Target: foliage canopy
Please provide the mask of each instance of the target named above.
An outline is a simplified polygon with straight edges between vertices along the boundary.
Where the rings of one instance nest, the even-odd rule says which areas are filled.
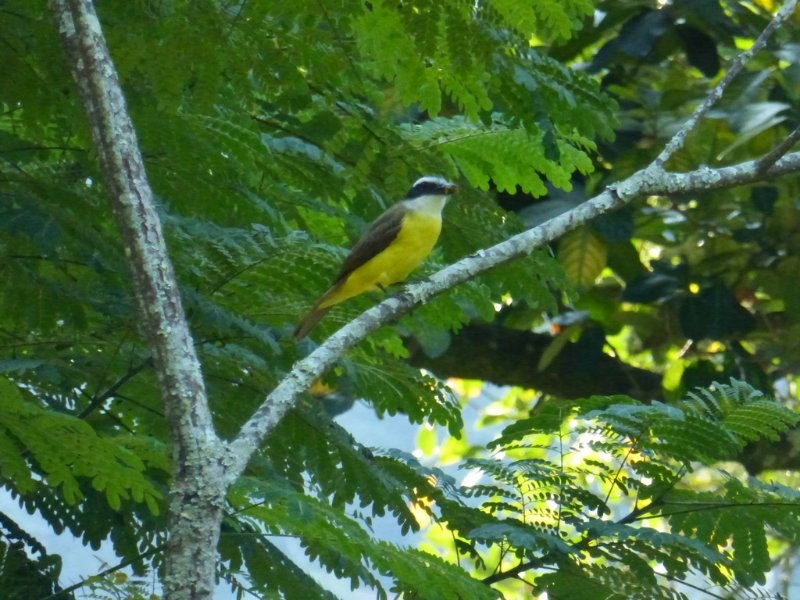
[[[449,292],[374,335],[344,357],[319,387],[334,393],[307,397],[283,420],[228,497],[218,574],[234,591],[291,598],[331,597],[319,575],[297,565],[277,539],[292,537],[314,565],[355,587],[373,587],[379,597],[482,598],[547,591],[550,598],[680,598],[699,581],[725,594],[760,593],[776,557],[795,553],[800,524],[795,474],[755,477],[771,466],[796,470],[794,376],[800,358],[797,177],[685,198],[650,198],[634,208],[605,217],[560,241],[556,256],[540,251]],[[769,3],[676,0],[672,3],[571,0],[468,2],[133,2],[109,0],[97,6],[143,150],[203,366],[218,431],[229,438],[313,342],[291,343],[291,327],[332,277],[349,244],[420,174],[440,174],[466,183],[460,199],[448,208],[442,242],[421,275],[505,238],[538,220],[551,203],[578,202],[648,163],[722,72],[721,65],[755,37],[771,17]],[[0,244],[0,483],[24,508],[95,548],[106,539],[137,576],[161,566],[170,465],[168,436],[149,351],[141,335],[123,248],[110,213],[87,128],[51,18],[41,2],[9,0],[0,4],[0,64]],[[800,79],[795,20],[754,61],[670,166],[679,170],[737,162],[763,155],[795,126]],[[403,414],[426,435],[463,435],[465,398],[445,384],[446,377],[479,379],[539,390],[536,396],[513,389],[484,415],[481,425],[502,425],[502,433],[488,447],[450,440],[451,459],[482,480],[467,486],[423,456],[363,446],[330,417],[362,398],[380,415]],[[0,513],[0,587],[20,599],[60,592],[58,560],[20,524]],[[378,518],[391,520],[405,536],[434,521],[421,548],[378,539],[370,529]],[[314,335],[320,340],[375,301],[363,296],[333,310]],[[136,588],[130,581],[98,578],[93,593]],[[501,346],[516,360],[500,360]]]

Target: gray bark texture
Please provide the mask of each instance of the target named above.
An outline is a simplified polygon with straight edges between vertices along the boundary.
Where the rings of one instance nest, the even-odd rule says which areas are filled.
[[[172,433],[173,479],[170,497],[170,532],[167,550],[167,569],[164,584],[165,595],[172,600],[213,597],[218,541],[225,491],[221,474],[225,447],[215,434],[199,362],[185,317],[172,265],[170,261],[138,144],[115,69],[91,0],[51,0],[50,4],[84,105],[116,219],[128,255],[144,331],[152,351],[168,422]]]

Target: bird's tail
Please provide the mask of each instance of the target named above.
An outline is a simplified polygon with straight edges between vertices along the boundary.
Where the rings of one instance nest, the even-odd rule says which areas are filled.
[[[303,339],[316,325],[333,306],[320,307],[318,302],[309,312],[299,324],[294,331],[293,338],[296,341]]]

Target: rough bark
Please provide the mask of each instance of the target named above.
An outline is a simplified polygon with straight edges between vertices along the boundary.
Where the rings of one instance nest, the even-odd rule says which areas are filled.
[[[86,112],[112,206],[128,257],[144,331],[151,349],[173,441],[173,480],[170,499],[171,520],[164,585],[166,596],[172,599],[209,598],[213,595],[218,542],[225,488],[222,474],[225,447],[215,435],[199,362],[184,314],[178,287],[167,251],[141,154],[115,69],[109,54],[92,2],[88,0],[50,0],[50,7],[55,17]]]

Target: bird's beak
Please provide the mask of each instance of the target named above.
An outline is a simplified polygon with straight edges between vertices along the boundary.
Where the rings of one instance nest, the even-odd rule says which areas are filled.
[[[459,191],[460,187],[456,184],[449,184],[445,189],[445,194],[450,195],[454,194]]]

